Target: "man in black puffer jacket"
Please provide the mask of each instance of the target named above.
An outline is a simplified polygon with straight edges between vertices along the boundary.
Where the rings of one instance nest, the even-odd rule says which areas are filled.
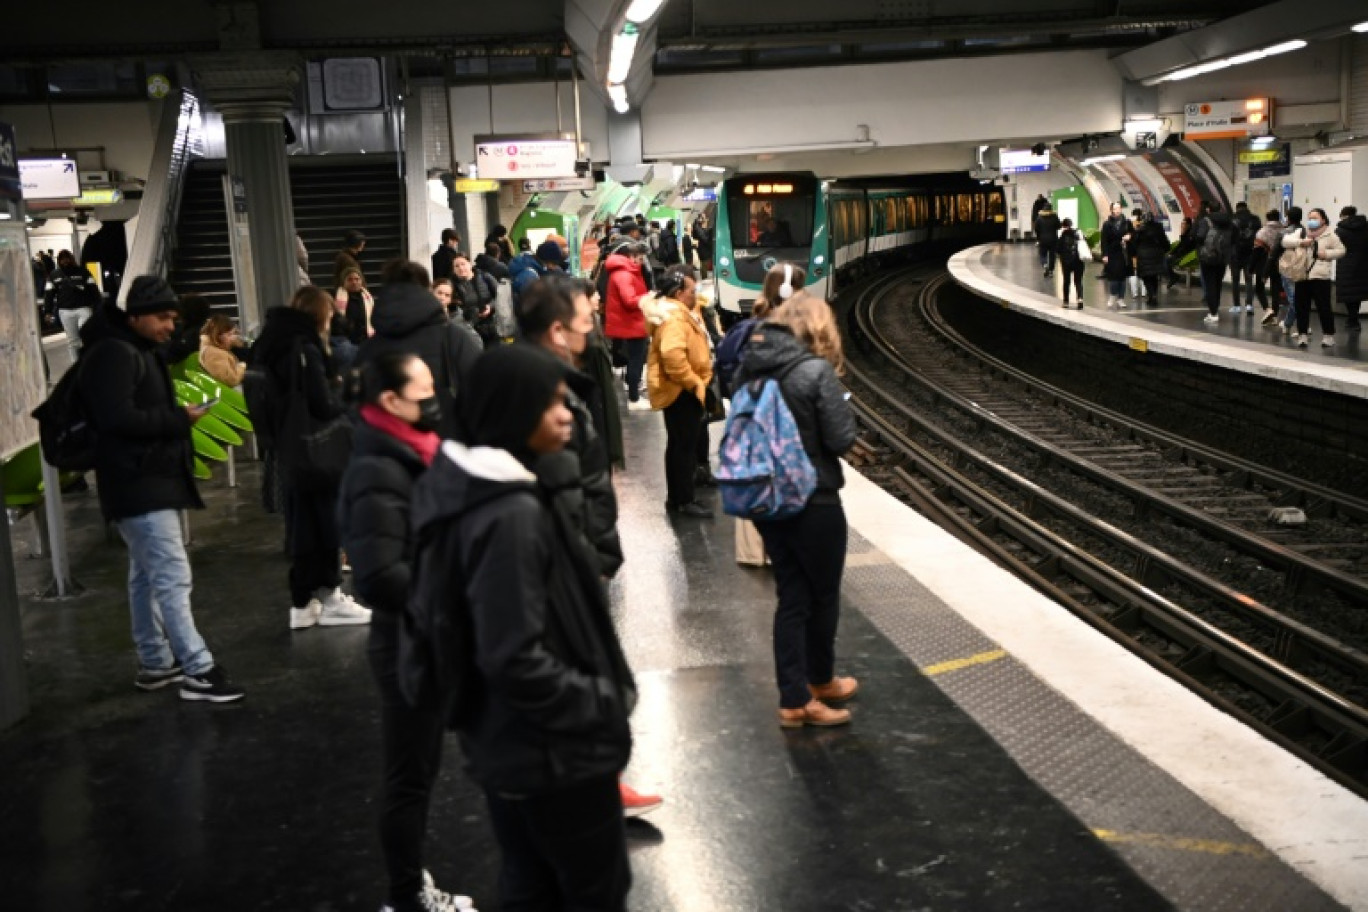
[[[1350,332],[1359,332],[1361,328],[1359,312],[1362,301],[1368,298],[1368,218],[1359,214],[1355,206],[1345,206],[1340,213],[1340,221],[1336,228],[1336,232],[1346,251],[1336,266],[1335,281],[1337,298],[1345,307],[1347,313],[1346,330]]]
[[[134,686],[149,691],[180,682],[182,700],[231,703],[245,694],[230,682],[196,629],[190,606],[191,572],[182,537],[178,511],[203,508],[193,477],[191,428],[209,409],[178,406],[171,379],[158,348],[173,334],[179,300],[164,280],[144,275],[133,281],[124,310],[108,304],[82,328],[83,356],[77,365],[80,396],[97,430],[95,469],[102,512],[125,540],[130,556],[129,597],[134,638],[140,666]]]
[[[420,263],[392,259],[382,270],[383,286],[377,298],[372,317],[373,334],[360,348],[355,363],[358,368],[384,351],[410,352],[422,358],[433,374],[443,417],[439,432],[446,439],[460,438],[457,400],[466,377],[483,348],[480,339],[466,323],[452,321],[431,291],[427,271]]]

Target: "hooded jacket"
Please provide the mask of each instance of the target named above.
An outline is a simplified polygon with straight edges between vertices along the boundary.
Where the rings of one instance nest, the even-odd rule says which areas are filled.
[[[578,485],[577,469],[562,462],[563,475],[534,475],[507,451],[490,448],[469,449],[449,441],[414,488],[413,527],[422,553],[412,592],[424,611],[445,611],[466,625],[470,652],[438,659],[462,667],[463,684],[454,721],[474,779],[485,788],[516,795],[542,794],[590,780],[620,774],[631,754],[628,717],[636,701],[635,685],[615,633],[593,555],[572,519],[554,507],[557,485]]]
[[[523,292],[528,285],[545,275],[548,271],[548,267],[543,263],[531,252],[523,252],[508,263],[508,270],[511,280],[513,296],[515,301],[520,299]]]
[[[1227,262],[1234,257],[1235,241],[1233,224],[1230,214],[1223,210],[1217,210],[1198,219],[1193,228],[1192,235],[1198,254],[1200,264],[1203,250],[1207,236],[1214,231],[1228,234],[1230,256]]]
[[[311,417],[318,421],[327,421],[340,415],[343,409],[338,397],[332,367],[312,318],[302,311],[282,306],[268,310],[262,332],[253,348],[253,363],[261,365],[269,381],[270,404],[267,421],[272,438],[277,438],[286,415],[285,399],[294,394],[295,370],[303,369],[303,386]],[[296,368],[295,353],[298,349],[303,361]]]
[[[1060,219],[1047,205],[1035,220],[1033,228],[1038,246],[1045,248],[1053,247],[1057,241],[1061,225]]]
[[[200,339],[200,366],[209,376],[226,386],[236,387],[242,384],[247,368],[232,350],[223,348],[214,343],[209,336],[201,334]]]
[[[674,403],[681,394],[695,395],[700,404],[706,404],[707,389],[713,374],[711,340],[699,314],[690,313],[682,303],[669,298],[655,298],[661,323],[651,336],[647,365],[647,380],[650,402],[654,409],[664,409]]]
[[[597,383],[589,375],[568,366],[565,378],[568,389],[566,404],[574,418],[573,436],[566,450],[540,460],[537,472],[541,474],[541,463],[567,457],[574,458],[580,483],[575,489],[565,488],[566,507],[579,517],[579,525],[597,555],[600,574],[609,577],[616,574],[624,560],[617,524],[618,509],[611,474],[611,467],[607,439],[598,429],[604,409],[595,410],[591,403],[596,399],[602,404],[602,395]]]
[[[746,350],[737,382],[739,386],[751,380],[781,374],[780,391],[797,425],[806,452],[818,474],[817,488],[809,504],[839,503],[839,490],[844,484],[840,459],[854,444],[857,434],[856,422],[842,386],[831,363],[812,355],[787,327],[764,321],[756,326]]]
[[[160,511],[203,507],[193,476],[190,416],[177,404],[169,372],[157,345],[133,332],[122,309],[106,304],[80,330],[83,352],[77,364],[80,395],[97,429],[95,468],[101,508],[106,519],[112,521]]]
[[[466,324],[449,320],[442,306],[428,289],[410,284],[391,284],[381,289],[372,316],[374,334],[360,347],[355,364],[358,368],[382,353],[391,351],[417,354],[433,373],[443,418],[438,432],[445,438],[457,438],[460,434],[456,396],[483,348],[478,336]]]
[[[606,337],[617,339],[634,339],[645,338],[648,334],[646,321],[641,309],[640,300],[649,290],[638,265],[632,258],[622,254],[615,253],[606,258],[605,269],[608,275],[607,292],[604,304],[605,323],[604,330]]]
[[[1361,302],[1368,299],[1368,219],[1361,213],[1340,221],[1336,233],[1345,251],[1336,268],[1336,278],[1337,299],[1341,302]]]

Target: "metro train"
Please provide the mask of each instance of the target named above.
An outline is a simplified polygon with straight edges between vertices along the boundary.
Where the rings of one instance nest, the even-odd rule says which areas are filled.
[[[896,260],[950,252],[971,245],[1006,238],[1004,195],[999,187],[981,184],[963,174],[925,175],[899,179],[833,181],[821,179],[811,172],[739,174],[720,184],[714,240],[715,297],[725,319],[747,315],[769,268],[779,262],[792,262],[806,269],[808,293],[827,298],[855,277]]]

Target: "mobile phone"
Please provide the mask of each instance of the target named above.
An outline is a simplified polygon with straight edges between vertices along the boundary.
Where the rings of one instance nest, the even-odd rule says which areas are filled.
[[[207,411],[217,404],[221,400],[221,396],[215,396],[202,403],[196,404],[195,409],[203,411]]]

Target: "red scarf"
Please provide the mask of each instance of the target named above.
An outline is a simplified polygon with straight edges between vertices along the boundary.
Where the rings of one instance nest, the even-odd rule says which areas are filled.
[[[386,433],[412,448],[426,466],[430,466],[441,444],[441,438],[437,433],[418,430],[408,423],[377,406],[368,404],[362,406],[360,414],[363,420],[378,430]]]

